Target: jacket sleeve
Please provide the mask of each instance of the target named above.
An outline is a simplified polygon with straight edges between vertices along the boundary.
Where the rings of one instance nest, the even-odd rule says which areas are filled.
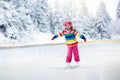
[[[84,39],[82,40],[86,40],[86,37],[84,35],[77,32],[76,33],[76,29],[74,33],[78,38]]]
[[[53,40],[60,37],[64,35],[61,31],[60,33],[53,36],[52,40]]]

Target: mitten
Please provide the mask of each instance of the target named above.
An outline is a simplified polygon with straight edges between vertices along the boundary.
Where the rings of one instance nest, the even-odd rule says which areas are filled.
[[[86,42],[86,38],[84,38],[84,42]]]
[[[54,38],[53,36],[51,40],[54,40]]]

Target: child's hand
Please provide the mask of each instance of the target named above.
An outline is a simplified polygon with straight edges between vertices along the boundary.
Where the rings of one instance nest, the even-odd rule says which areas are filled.
[[[86,38],[85,37],[84,42],[86,42]]]

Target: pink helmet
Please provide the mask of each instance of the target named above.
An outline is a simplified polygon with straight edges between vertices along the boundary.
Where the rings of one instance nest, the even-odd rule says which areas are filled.
[[[64,24],[65,28],[68,24],[72,25],[72,22],[70,21],[66,21]]]

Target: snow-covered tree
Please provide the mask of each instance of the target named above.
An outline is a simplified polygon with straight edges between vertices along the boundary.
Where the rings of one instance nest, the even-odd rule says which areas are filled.
[[[31,0],[9,0],[9,2],[12,6],[13,4],[14,9],[15,8],[23,7],[28,8],[30,4],[31,5],[32,4]]]
[[[12,0],[2,0],[8,2]]]
[[[94,16],[93,18],[92,14],[90,18],[89,16],[89,20],[86,25],[88,25],[84,27],[83,34],[85,34],[85,36],[89,39],[98,39],[99,37],[98,35],[97,37],[97,32],[95,30],[95,23],[96,21]]]
[[[53,4],[48,4],[48,0],[34,0],[34,2],[30,0],[1,0],[0,3],[0,36],[2,33],[5,37],[13,39],[16,39],[24,37],[24,35],[32,34],[33,32],[37,32],[50,33],[55,34],[63,30],[64,26],[64,22],[67,20],[69,20],[73,22],[73,25],[77,31],[84,34],[87,38],[92,39],[110,39],[110,35],[108,30],[109,28],[107,27],[111,19],[108,13],[107,12],[105,4],[102,2],[101,1],[98,11],[97,9],[96,17],[93,17],[93,15],[89,14],[89,11],[86,5],[84,0],[55,0]],[[118,20],[119,18],[119,5],[118,3],[117,14],[116,12]],[[118,30],[116,34],[120,32]]]
[[[62,9],[61,11],[59,10],[55,12],[54,12],[53,16],[54,15],[52,20],[53,22],[54,32],[55,34],[62,31],[64,28],[64,15]]]
[[[50,29],[50,31],[53,35],[55,32],[55,30],[54,25],[55,27],[54,22],[54,16],[52,12],[51,11],[49,15],[51,16],[48,18],[48,19],[50,23],[49,22]]]
[[[117,6],[117,9],[116,12],[117,10],[116,15],[117,19],[120,19],[120,0]]]
[[[64,5],[63,11],[64,11],[64,18],[65,18],[65,20],[70,20],[70,21],[73,21],[74,18],[75,16],[75,11],[76,11],[74,5],[73,5],[73,1],[72,0],[66,0],[66,3]],[[67,5],[66,5],[67,4]]]
[[[93,15],[90,14],[87,6],[86,5],[85,1],[83,0],[79,0],[81,1],[77,1],[79,2],[76,10],[75,13],[76,16],[72,18],[75,18],[74,22],[75,20],[75,28],[79,31],[77,32],[83,33],[86,37],[90,39],[93,38],[94,34],[94,20],[95,22]]]
[[[90,26],[90,21],[92,17],[89,13],[88,9],[84,0],[80,0],[82,1],[79,1],[79,5],[77,11],[76,10],[77,15],[76,18],[77,22],[76,20],[77,24],[76,22],[77,25],[77,28],[79,32],[83,32],[85,30],[83,29]]]
[[[53,12],[53,19],[54,29],[54,33],[56,33],[61,32],[64,28],[64,23],[66,19],[66,14],[70,12],[69,11],[68,9],[66,13],[65,11],[65,7],[66,8],[64,4],[64,3],[60,5],[60,1],[58,1],[56,0],[55,3],[55,8]]]
[[[21,37],[25,35],[24,34],[33,32],[34,28],[33,21],[32,23],[31,16],[29,14],[30,10],[25,8],[24,5],[22,8],[22,6],[17,8],[17,9],[14,7],[13,6],[10,1],[10,4],[9,2],[1,1],[0,4],[1,4],[0,9],[1,16],[0,20],[1,30],[5,36],[5,37],[13,39],[16,39]]]
[[[14,33],[11,26],[11,23],[9,22],[12,17],[13,14],[11,14],[12,8],[12,6],[5,1],[0,1],[0,15],[1,13],[0,18],[0,30],[3,34],[5,37],[13,38],[13,35]],[[9,33],[11,32],[12,30],[12,33]],[[9,32],[8,31],[9,28]],[[15,38],[15,37],[14,36],[14,38]]]
[[[37,27],[40,32],[50,33],[49,19],[48,19],[50,15],[49,14],[49,8],[47,2],[47,0],[37,0],[34,4],[34,8],[32,10],[30,15],[31,15],[34,25]]]
[[[96,20],[95,27],[95,31],[97,31],[97,35],[100,35],[100,39],[110,39],[110,34],[108,33],[107,26],[109,23],[111,19],[106,9],[106,6],[104,2],[101,2],[96,14]]]
[[[120,19],[116,19],[116,20],[113,21],[113,19],[108,26],[106,27],[108,27],[108,31],[111,35],[111,38],[114,39],[120,39]]]

